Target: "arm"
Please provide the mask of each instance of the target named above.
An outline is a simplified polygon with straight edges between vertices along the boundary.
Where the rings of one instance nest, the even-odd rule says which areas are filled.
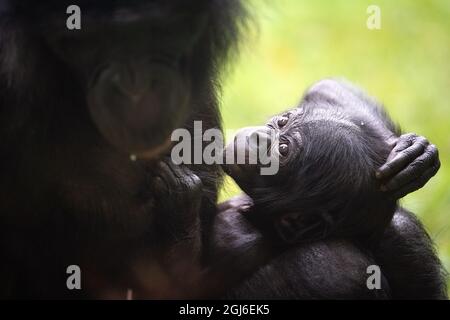
[[[245,217],[245,212],[251,208],[253,204],[252,200],[246,195],[239,195],[218,205],[219,211],[214,221],[213,229],[207,249],[207,271],[205,274],[205,283],[209,286],[206,289],[210,296],[221,297],[226,291],[240,283],[247,277],[254,273],[261,266],[266,264],[274,255],[274,249],[271,242],[266,239],[257,228],[254,227]]]
[[[390,297],[389,284],[381,274],[381,290],[368,290],[366,283],[368,276],[367,267],[376,263],[371,255],[362,251],[350,242],[330,240],[308,243],[288,248],[284,245],[278,247],[274,241],[261,234],[245,217],[248,210],[254,209],[252,201],[248,196],[242,195],[233,198],[219,205],[219,211],[214,224],[213,233],[209,247],[209,270],[205,281],[209,286],[209,297],[223,297],[229,299],[385,299]]]
[[[436,253],[431,239],[420,222],[412,213],[400,208],[395,214],[391,223],[388,227],[379,244],[374,251],[376,261],[379,262],[382,271],[387,278],[391,286],[392,295],[394,299],[447,299],[446,286],[445,279],[446,273]]]
[[[225,298],[232,299],[385,299],[390,297],[390,289],[387,280],[381,274],[381,290],[368,290],[366,283],[368,278],[367,267],[376,263],[370,254],[362,251],[352,243],[344,241],[326,240],[289,247],[285,245],[277,246],[274,240],[262,235],[245,217],[248,210],[254,209],[252,201],[248,196],[242,195],[231,199],[219,205],[219,213],[216,218],[210,245],[209,272],[205,281],[210,287],[209,292],[216,296],[222,296],[226,292]]]
[[[163,211],[155,219],[155,232],[159,235],[154,239],[158,239],[157,245],[161,250],[161,267],[166,272],[170,288],[181,298],[194,297],[200,294],[192,288],[197,288],[202,274],[200,261],[202,252],[200,219],[199,212],[201,208],[202,192],[202,183],[199,177],[184,165],[174,165],[168,157],[159,163],[156,177],[153,182],[152,187],[155,198],[155,205]]]
[[[368,278],[367,267],[376,263],[370,254],[362,251],[352,243],[345,241],[328,240],[294,246],[290,248],[275,246],[273,242],[264,238],[262,234],[250,224],[246,220],[242,213],[252,209],[252,201],[246,194],[231,199],[219,205],[220,210],[214,225],[214,232],[211,243],[211,270],[209,283],[217,290],[212,290],[216,295],[221,296],[226,292],[224,298],[231,299],[385,299],[390,298],[390,287],[385,277],[381,274],[381,288],[377,290],[368,290],[366,283]]]

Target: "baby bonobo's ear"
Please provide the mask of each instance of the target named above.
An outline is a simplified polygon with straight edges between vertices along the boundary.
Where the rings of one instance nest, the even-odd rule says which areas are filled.
[[[298,212],[293,213],[289,213],[281,215],[275,221],[275,230],[276,232],[283,242],[291,244],[311,240],[316,240],[323,237],[329,233],[333,224],[331,216],[327,213],[323,212],[305,215],[304,213]]]

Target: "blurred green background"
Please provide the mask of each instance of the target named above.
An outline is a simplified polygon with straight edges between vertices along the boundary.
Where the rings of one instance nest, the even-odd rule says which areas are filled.
[[[420,217],[437,246],[440,256],[446,267],[450,271],[450,17],[450,0],[412,1],[355,1],[343,0],[335,1],[279,0],[275,1],[249,0],[255,21],[243,43],[241,53],[223,79],[222,112],[226,129],[235,129],[245,126],[262,124],[272,115],[296,105],[307,86],[324,77],[341,76],[361,86],[385,105],[393,119],[400,124],[404,132],[414,132],[425,136],[439,147],[442,165],[438,174],[422,189],[404,198],[401,203]],[[378,5],[381,10],[381,30],[369,30],[366,25],[369,14],[365,13],[370,4]],[[222,201],[240,191],[228,178],[221,196]]]

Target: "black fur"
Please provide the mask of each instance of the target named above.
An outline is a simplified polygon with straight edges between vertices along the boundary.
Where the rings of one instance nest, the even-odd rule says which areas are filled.
[[[76,1],[82,8],[82,30],[68,32],[65,27],[66,9],[71,1],[48,0],[40,1],[0,0],[0,222],[0,296],[4,298],[78,298],[101,297],[124,298],[128,288],[132,288],[136,297],[155,298],[210,296],[205,284],[184,287],[197,278],[198,270],[184,269],[186,253],[197,254],[216,237],[212,223],[216,215],[217,190],[223,174],[218,166],[193,165],[189,167],[171,168],[163,165],[167,150],[151,160],[130,161],[129,154],[119,148],[98,129],[89,112],[89,92],[97,71],[110,58],[140,63],[134,58],[150,55],[152,59],[172,71],[175,57],[179,66],[175,76],[189,82],[189,104],[184,108],[169,112],[164,105],[159,107],[159,113],[150,119],[153,126],[162,129],[143,141],[155,145],[161,143],[165,133],[177,127],[192,128],[193,120],[203,120],[203,130],[221,126],[217,103],[218,75],[224,63],[233,53],[246,16],[241,0],[114,1],[110,0]],[[360,297],[363,266],[372,259],[370,254],[364,254],[355,246],[338,242],[324,248],[310,247],[295,260],[281,258],[274,261],[290,272],[281,273],[279,278],[272,277],[270,264],[243,284],[247,292],[238,296],[257,297]],[[277,288],[275,281],[286,281],[291,274],[303,274],[298,268],[310,265],[315,266],[294,293],[287,289],[277,289],[275,295],[268,294]],[[82,271],[82,291],[69,291],[66,287],[66,266],[78,264]],[[261,259],[250,259],[246,274],[250,274],[274,255],[270,252]],[[336,276],[321,287],[322,265],[331,267]],[[340,271],[357,263],[358,267],[352,281]],[[170,233],[180,229],[186,231],[185,238]],[[327,261],[334,261],[344,255],[340,264],[334,266]],[[238,239],[244,242],[253,236],[249,234]],[[258,251],[260,247],[249,245],[247,249]],[[237,257],[241,251],[237,248],[231,253]],[[266,290],[257,294],[254,290],[262,287]],[[181,249],[184,255],[172,255]],[[226,283],[224,291],[234,283]]]

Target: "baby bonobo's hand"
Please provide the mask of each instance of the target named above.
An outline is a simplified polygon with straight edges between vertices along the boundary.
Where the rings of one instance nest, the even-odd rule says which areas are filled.
[[[429,143],[426,138],[409,133],[401,136],[394,141],[395,146],[391,152],[386,162],[378,171],[376,175],[382,182],[382,191],[389,192],[391,196],[397,199],[421,188],[436,174],[440,167],[438,151],[435,145]]]

